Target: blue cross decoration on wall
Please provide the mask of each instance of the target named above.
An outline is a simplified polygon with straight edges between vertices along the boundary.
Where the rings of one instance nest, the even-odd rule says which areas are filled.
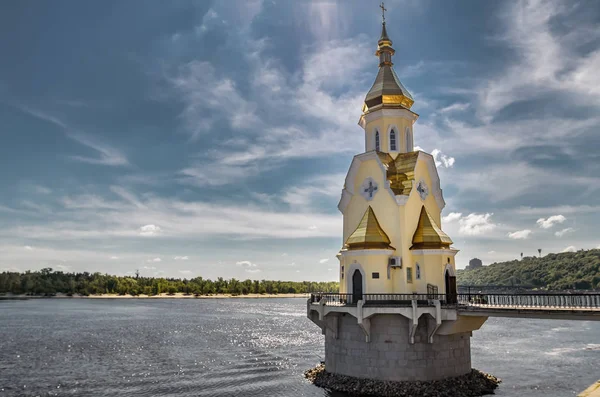
[[[364,192],[369,194],[369,198],[373,198],[374,191],[375,192],[376,192],[378,188],[377,186],[374,186],[372,181],[369,181],[369,185],[368,188],[366,188],[365,187]]]

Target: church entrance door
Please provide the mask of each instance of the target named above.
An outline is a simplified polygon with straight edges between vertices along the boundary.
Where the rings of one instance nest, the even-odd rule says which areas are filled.
[[[354,273],[352,277],[352,282],[353,286],[352,291],[353,296],[352,297],[352,301],[355,305],[358,301],[358,300],[362,300],[363,296],[363,292],[362,273],[357,269]]]
[[[446,302],[450,304],[454,304],[457,303],[457,297],[456,278],[455,276],[451,276],[449,272],[447,270],[445,273],[445,282],[446,298]]]

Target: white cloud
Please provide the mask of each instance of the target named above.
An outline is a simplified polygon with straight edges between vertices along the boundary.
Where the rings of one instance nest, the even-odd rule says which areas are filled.
[[[529,238],[532,232],[531,230],[527,229],[518,231],[508,233],[508,237],[512,239],[525,239]]]
[[[448,223],[456,221],[462,218],[462,213],[460,213],[452,212],[447,215],[441,218],[443,222],[448,222]]]
[[[238,266],[241,266],[246,268],[250,268],[255,267],[258,265],[249,261],[238,261],[240,262],[236,262],[237,267]]]
[[[573,228],[568,227],[570,228],[566,228],[559,231],[555,232],[555,236],[558,237],[562,237],[567,234],[570,233],[574,232],[576,230]]]
[[[517,53],[511,58],[512,63],[497,77],[486,80],[482,85],[478,103],[484,117],[488,120],[497,112],[514,102],[534,99],[553,92],[570,93],[572,98],[583,103],[598,103],[600,98],[600,79],[597,74],[590,71],[600,69],[600,52],[597,48],[582,56],[577,53],[585,43],[592,43],[600,37],[599,31],[588,24],[563,20],[576,8],[561,2],[531,0],[522,2],[507,3],[507,11],[501,14],[506,25],[503,30],[504,35],[499,39]],[[559,23],[569,26],[569,32],[565,33],[554,27]]]
[[[236,262],[236,265],[244,268],[245,272],[250,273],[257,273],[262,271],[263,270],[259,269],[257,264],[250,261],[244,260],[246,261],[242,261]]]
[[[434,149],[431,153],[434,159],[435,163],[437,167],[449,168],[453,167],[456,158],[448,156],[442,153],[442,151],[438,149]]]
[[[151,263],[153,262],[155,263],[162,262],[162,259],[159,257],[155,257],[157,258],[149,259],[145,262]]]
[[[341,216],[316,210],[311,212],[283,211],[267,207],[260,207],[251,203],[245,205],[223,202],[210,203],[195,201],[180,201],[176,199],[159,198],[150,195],[139,199],[143,207],[132,204],[128,200],[112,201],[88,194],[61,199],[64,206],[61,217],[46,222],[34,223],[11,228],[0,229],[0,236],[8,236],[12,238],[31,239],[68,240],[85,238],[90,239],[113,237],[139,237],[166,236],[165,230],[169,230],[168,237],[180,237],[223,236],[227,238],[277,238],[338,237],[342,221]],[[153,224],[145,224],[149,219],[155,220]]]
[[[560,252],[566,253],[564,252],[576,252],[576,247],[574,246],[569,246],[567,247]]]
[[[33,186],[35,192],[41,194],[47,195],[51,193],[52,193],[52,191],[51,189],[41,185],[37,185]]]
[[[176,256],[172,259],[177,260],[187,260],[190,258],[187,256]]]
[[[218,76],[214,67],[208,62],[194,60],[180,67],[176,75],[170,78],[170,82],[186,104],[181,116],[185,121],[193,139],[197,139],[203,134],[209,131],[216,119],[211,118],[215,111],[221,111],[226,110],[225,115],[233,129],[243,129],[260,126],[261,122],[256,113],[257,105],[245,99],[239,92],[234,81],[230,78]]]
[[[342,190],[345,176],[344,174],[336,173],[337,174],[321,175],[308,179],[298,186],[294,186],[286,190],[281,199],[281,200],[289,205],[295,210],[308,211],[312,211],[313,203],[322,201],[323,197],[339,197],[341,190]]]
[[[329,261],[329,259],[327,258],[323,258],[325,259],[320,259],[319,262],[321,264],[323,264]]]
[[[495,229],[497,225],[492,222],[491,219],[493,213],[480,214],[472,213],[464,217],[459,220],[459,234],[464,235],[475,236],[484,234],[491,231]]]
[[[25,250],[29,250],[30,251],[34,249],[32,248],[34,247],[27,245],[23,247]]]
[[[117,260],[120,258],[116,256],[112,256],[108,259],[113,260]]]
[[[488,251],[488,254],[494,254],[497,252],[493,250],[490,251]]]
[[[292,267],[296,266],[295,262],[294,262],[287,264],[287,266]]]
[[[85,135],[81,133],[69,133],[68,136],[80,143],[99,152],[99,157],[71,156],[72,159],[82,162],[99,165],[120,166],[128,165],[129,163],[126,157],[118,150],[98,141],[95,137],[89,135]]]
[[[190,274],[193,272],[190,270],[179,270],[179,273],[184,274]]]
[[[143,266],[142,269],[149,270],[156,270],[156,267],[148,266]]]
[[[471,105],[468,103],[455,103],[451,105],[450,105],[439,110],[440,113],[457,112],[463,111],[468,109]]]
[[[536,223],[537,223],[540,228],[548,229],[553,227],[556,224],[562,223],[567,219],[562,215],[555,215],[551,216],[546,219],[542,218],[538,219]]]
[[[17,106],[24,112],[32,116],[50,123],[59,128],[64,132],[66,136],[98,152],[99,158],[80,156],[70,156],[75,160],[92,164],[115,166],[129,165],[127,158],[118,150],[106,144],[101,142],[94,136],[80,132],[76,132],[65,122],[57,117],[36,109],[24,106]]]
[[[148,224],[139,228],[139,234],[142,236],[154,236],[158,235],[161,231],[161,227],[152,224]]]

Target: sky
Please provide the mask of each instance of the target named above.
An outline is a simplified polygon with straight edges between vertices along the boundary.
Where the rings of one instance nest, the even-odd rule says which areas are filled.
[[[132,274],[137,268],[143,276],[309,280],[336,280],[343,219],[336,206],[353,156],[364,151],[364,136],[358,122],[364,97],[375,79],[379,62],[374,54],[382,23],[378,1],[293,1],[247,0],[166,2],[153,0],[79,2],[75,0],[47,2],[27,0],[0,3],[0,263],[0,271],[20,271],[51,267],[56,270]],[[600,247],[600,8],[595,1],[395,1],[386,2],[387,30],[395,48],[395,71],[416,100],[412,110],[421,115],[414,128],[415,145],[435,156],[446,203],[441,227],[453,238],[458,269],[477,256],[486,264],[538,254]]]

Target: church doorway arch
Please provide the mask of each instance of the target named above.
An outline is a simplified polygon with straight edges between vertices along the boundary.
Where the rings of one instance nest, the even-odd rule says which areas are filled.
[[[457,303],[457,296],[456,277],[451,275],[447,268],[445,271],[445,280],[446,302],[449,304],[453,304]]]
[[[356,269],[353,274],[352,279],[352,301],[355,305],[358,301],[363,299],[363,278],[362,274],[359,269]]]

